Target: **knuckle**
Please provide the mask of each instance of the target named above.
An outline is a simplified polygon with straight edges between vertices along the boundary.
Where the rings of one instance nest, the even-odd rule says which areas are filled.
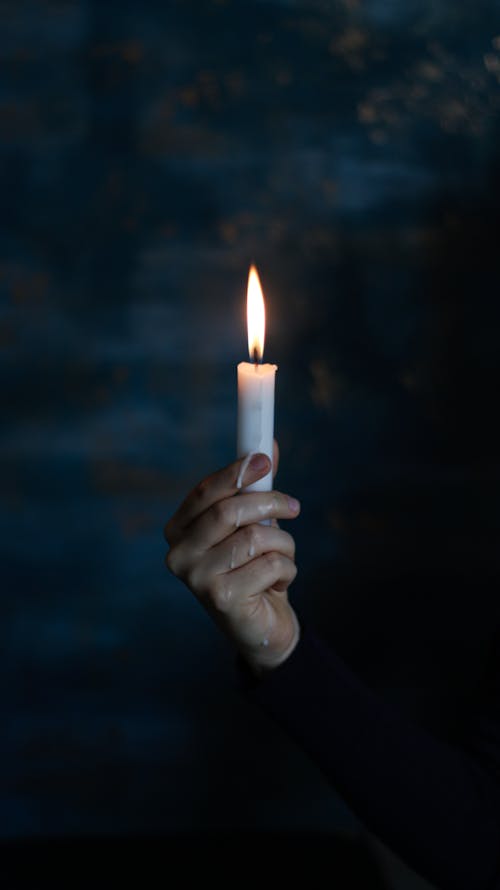
[[[165,558],[165,563],[170,572],[189,586],[189,580],[188,580],[191,568],[187,560],[187,555],[181,545],[177,544],[171,547]]]
[[[295,556],[296,547],[294,538],[291,534],[285,531],[280,531],[283,536],[283,548],[287,555],[293,560]]]
[[[203,573],[197,561],[187,561],[186,555],[183,556],[178,547],[173,547],[168,552],[165,558],[165,563],[168,570],[185,583],[188,588],[198,597],[202,594],[202,586]]]
[[[232,595],[231,589],[228,585],[224,576],[217,576],[213,581],[211,585],[210,596],[210,601],[215,610],[218,612],[224,613],[228,611],[230,607]]]
[[[177,575],[178,573],[178,566],[177,557],[175,549],[171,548],[167,553],[165,559],[165,564],[167,568],[172,574]]]
[[[199,574],[196,563],[188,567],[184,575],[185,582],[190,589],[191,589],[193,593],[198,594],[198,587]]]
[[[281,557],[278,553],[274,552],[270,552],[265,554],[265,558],[267,566],[272,575],[279,574],[282,566],[282,561]]]

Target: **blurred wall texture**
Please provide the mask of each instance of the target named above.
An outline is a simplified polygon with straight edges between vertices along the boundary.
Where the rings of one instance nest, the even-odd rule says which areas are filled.
[[[303,514],[293,526],[300,572],[290,594],[296,607],[380,693],[444,734],[453,733],[474,683],[497,613],[499,499],[498,430],[499,361],[498,237],[500,209],[500,4],[494,0],[173,0],[169,3],[87,0],[23,0],[0,3],[0,339],[3,406],[0,436],[2,587],[2,702],[0,831],[5,836],[246,829],[356,832],[357,823],[314,766],[238,694],[231,649],[186,590],[164,570],[163,524],[183,496],[204,474],[234,459],[237,362],[246,358],[245,291],[249,262],[259,267],[268,308],[266,359],[278,363],[276,429],[282,452],[277,486],[301,498]]]

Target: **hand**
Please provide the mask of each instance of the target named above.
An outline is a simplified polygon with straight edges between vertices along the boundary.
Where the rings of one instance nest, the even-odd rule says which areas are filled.
[[[300,503],[279,492],[238,492],[238,477],[246,459],[240,459],[201,481],[188,496],[165,526],[165,538],[170,547],[166,557],[166,566],[188,586],[223,631],[236,645],[241,654],[257,674],[277,666],[290,655],[299,640],[299,625],[295,614],[288,601],[287,590],[297,574],[294,541],[290,534],[280,529],[276,520],[296,518],[300,510]],[[265,454],[257,454],[247,463],[242,482],[243,487],[266,475],[270,468],[270,460]],[[279,457],[276,440],[274,444],[273,465],[276,471]],[[272,519],[272,525],[260,525],[260,520]]]

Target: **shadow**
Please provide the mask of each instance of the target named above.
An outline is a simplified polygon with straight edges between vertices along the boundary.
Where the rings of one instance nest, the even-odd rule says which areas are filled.
[[[387,890],[373,856],[368,847],[353,839],[318,835],[252,834],[243,836],[236,834],[212,835],[206,833],[175,836],[103,838],[92,837],[22,841],[1,844],[2,869],[11,890],[28,887],[36,886],[67,887],[69,881],[72,887],[105,887],[136,881],[138,886],[144,886],[150,880],[156,883],[159,879],[167,885],[176,880],[189,887],[192,881],[215,884],[220,888],[267,886],[283,886],[284,881],[293,880],[305,886],[324,886],[325,875],[338,890]]]
[[[373,463],[365,472],[360,458],[358,478],[340,489],[328,514],[334,557],[309,572],[300,584],[307,593],[301,603],[303,613],[364,679],[437,732],[448,737],[460,735],[475,700],[499,615],[497,590],[500,573],[498,544],[500,489],[499,463],[500,431],[496,416],[496,400],[500,388],[498,270],[497,234],[500,226],[500,159],[493,158],[476,190],[441,194],[422,218],[413,261],[417,271],[410,299],[417,301],[418,337],[399,364],[394,362],[390,381],[374,349],[367,349],[363,383],[366,403],[379,397],[384,410],[373,424],[373,438],[363,453]],[[355,315],[363,316],[362,284],[355,266],[356,252],[347,244],[341,278],[351,281],[350,289],[338,299],[350,302],[350,310],[336,309],[348,333],[357,326]],[[339,426],[327,434],[328,445],[335,454],[337,479],[351,472],[350,455],[343,455],[335,439]],[[338,362],[341,373],[351,373],[342,363],[342,348]],[[336,331],[336,342],[343,341],[343,327]]]

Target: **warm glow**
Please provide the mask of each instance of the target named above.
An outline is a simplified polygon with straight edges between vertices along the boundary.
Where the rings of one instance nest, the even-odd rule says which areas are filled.
[[[255,362],[255,352],[257,355],[257,360],[261,361],[263,357],[265,332],[265,308],[262,290],[258,274],[254,265],[251,265],[249,273],[247,295],[247,311],[248,341],[250,360]]]

